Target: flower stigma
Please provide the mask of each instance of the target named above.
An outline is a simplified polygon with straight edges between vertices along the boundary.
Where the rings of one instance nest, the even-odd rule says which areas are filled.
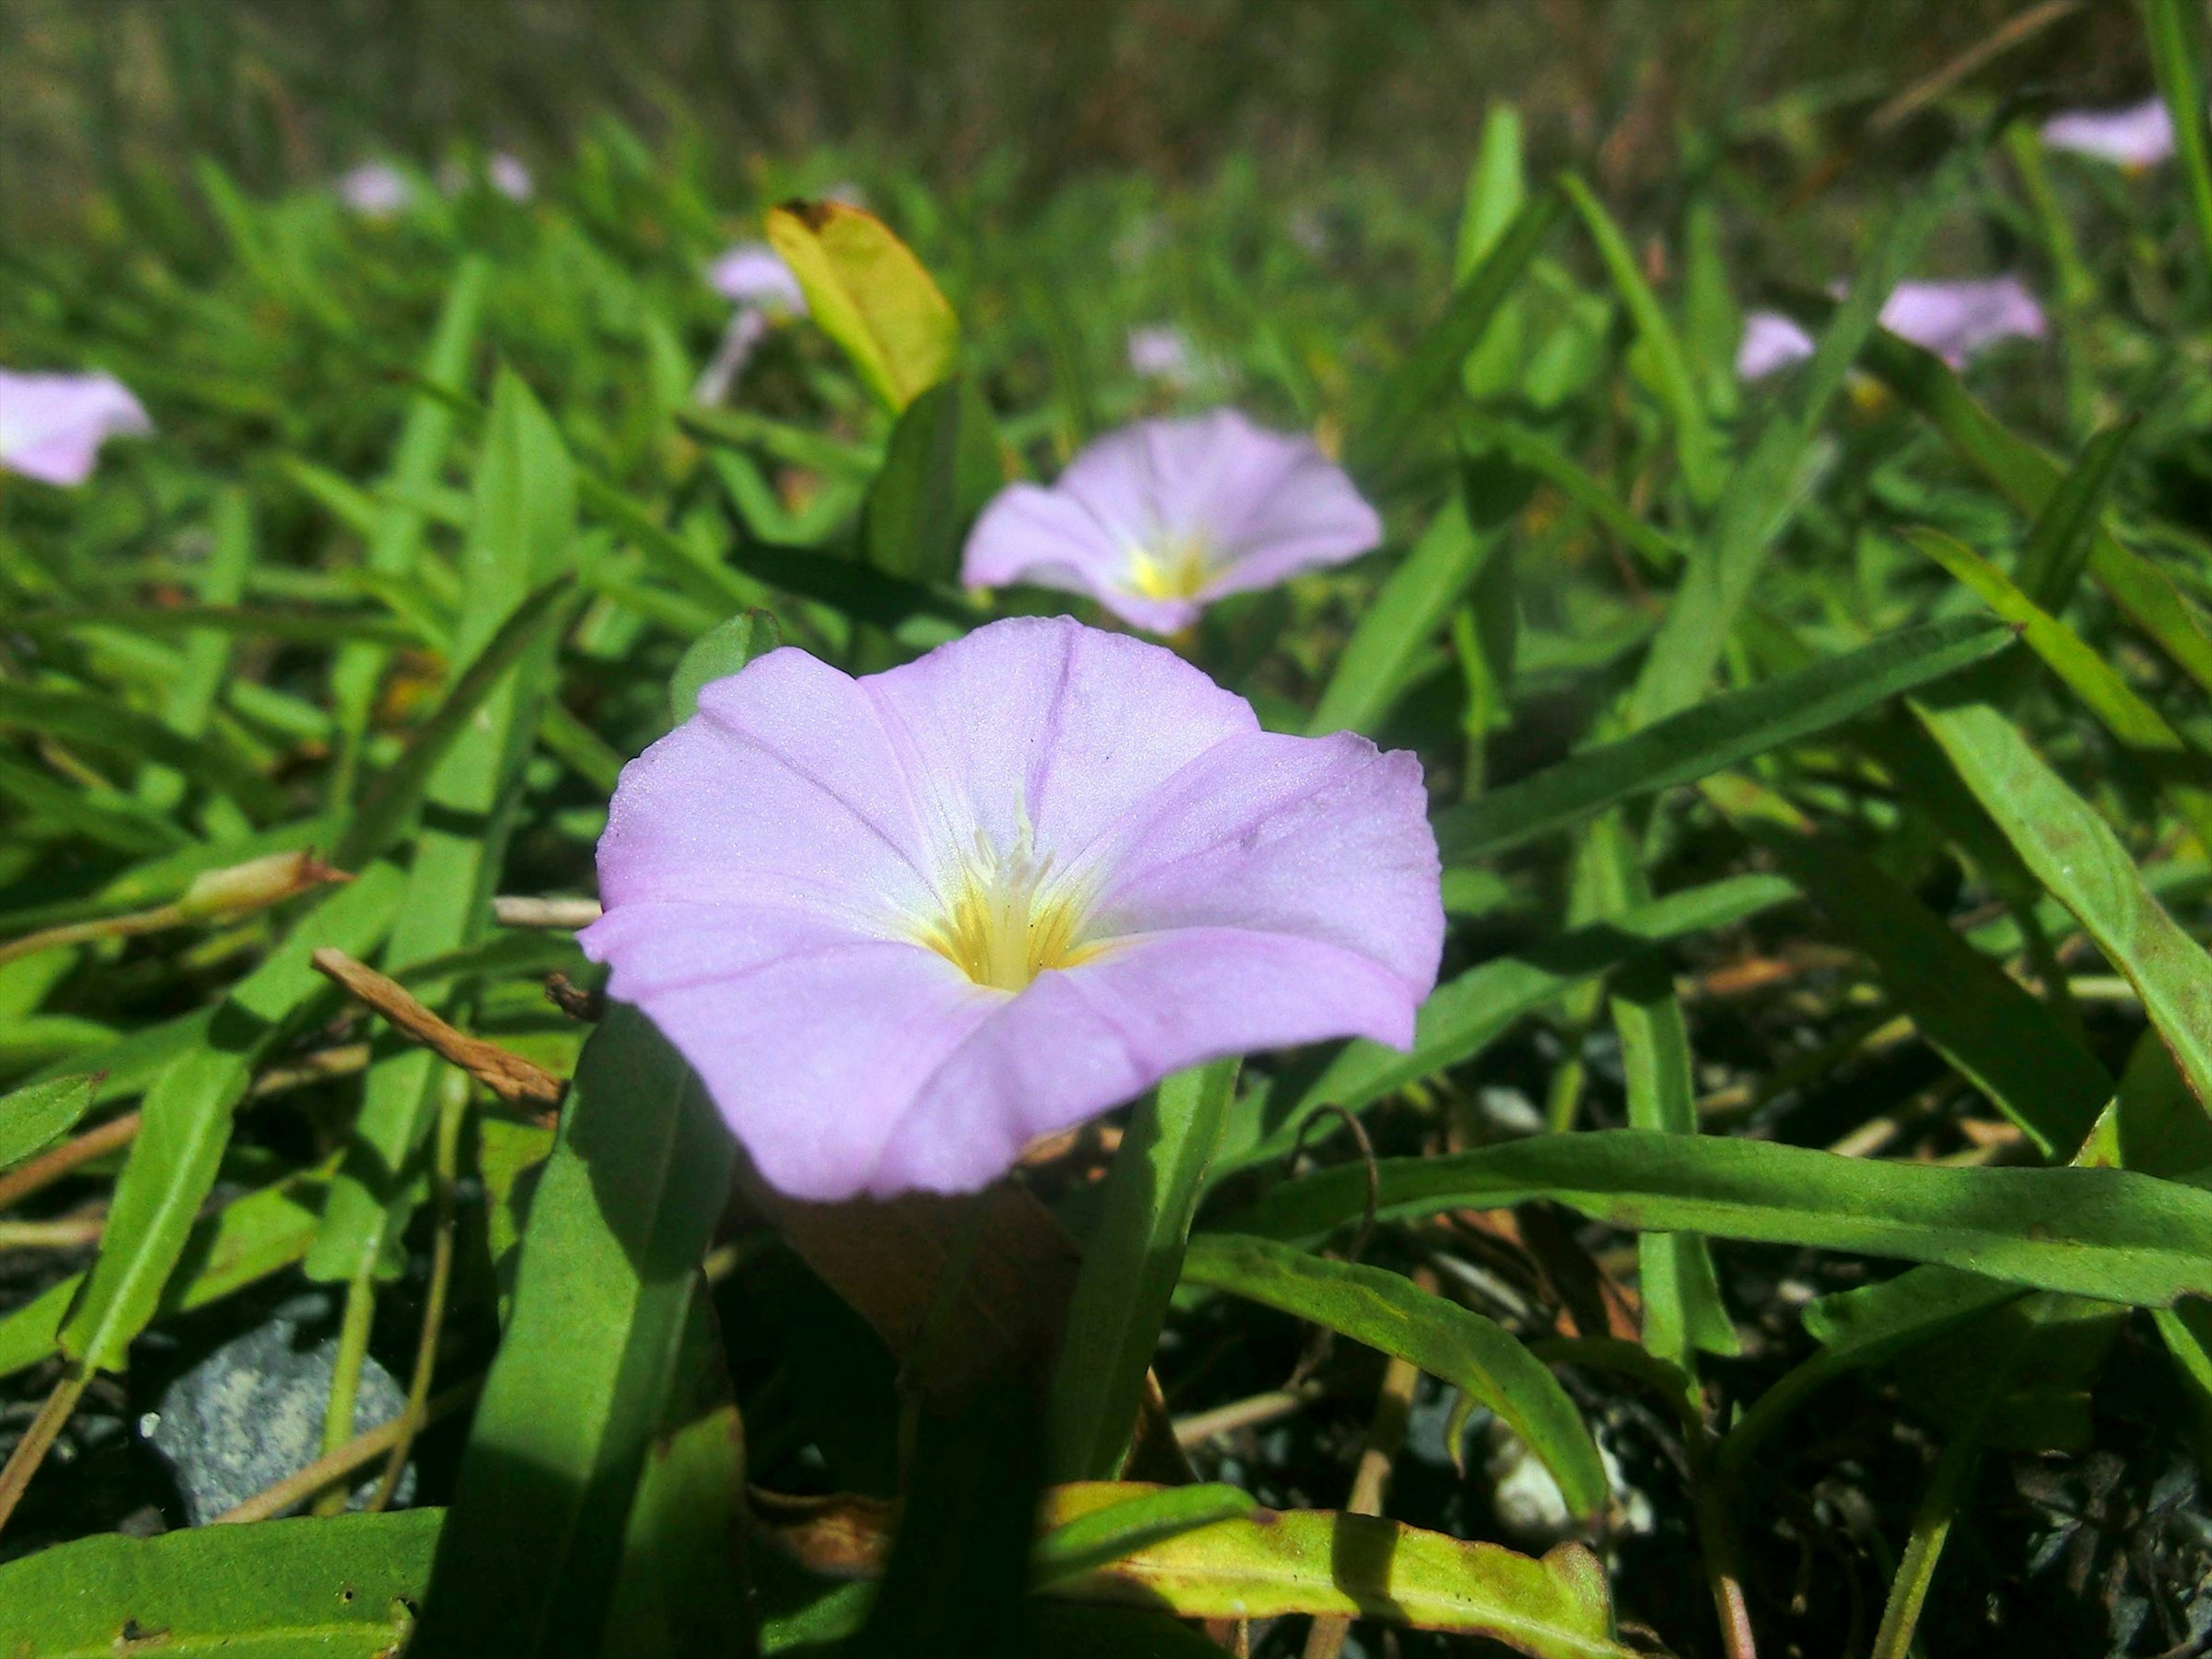
[[[921,941],[948,960],[979,987],[1012,993],[1022,991],[1043,971],[1073,967],[1100,954],[1105,944],[1081,939],[1089,896],[1077,884],[1049,881],[1054,860],[1050,854],[1037,858],[1026,830],[1016,850],[1002,853],[979,830],[974,852],[957,872],[942,915],[921,927]]]

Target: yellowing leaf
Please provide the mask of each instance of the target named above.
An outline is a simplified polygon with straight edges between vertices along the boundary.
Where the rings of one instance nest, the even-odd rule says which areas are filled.
[[[895,411],[903,410],[919,394],[948,377],[957,365],[959,325],[949,303],[913,252],[872,213],[839,203],[794,201],[769,210],[765,222],[768,239],[791,268],[805,295],[812,319],[843,349],[873,391]]]

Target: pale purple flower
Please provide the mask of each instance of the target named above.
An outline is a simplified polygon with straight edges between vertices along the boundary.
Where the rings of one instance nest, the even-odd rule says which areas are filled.
[[[966,543],[962,576],[971,587],[1019,582],[1091,594],[1112,612],[1136,626],[1166,635],[1190,625],[1208,602],[1229,593],[1273,586],[1300,573],[1349,561],[1380,544],[1381,521],[1347,477],[1310,439],[1261,429],[1237,410],[1223,409],[1194,419],[1139,422],[1096,441],[1077,455],[1050,489],[1024,483],[1006,487],[986,507]]]
[[[58,486],[80,485],[90,475],[101,445],[111,435],[150,434],[153,424],[137,399],[110,374],[13,374],[0,369],[0,467]]]
[[[2147,167],[2170,159],[2175,154],[2176,136],[2170,110],[2162,98],[2154,95],[2140,103],[2116,110],[2067,112],[2050,118],[2041,129],[2041,140],[2048,148],[2069,151],[2129,167]]]
[[[337,181],[336,189],[342,202],[353,211],[368,217],[387,217],[408,207],[414,196],[414,184],[405,173],[386,161],[363,163],[344,173]]]
[[[1939,355],[1955,369],[1987,346],[2008,337],[2042,338],[2047,324],[2040,305],[2018,277],[2008,276],[1982,280],[1899,283],[1879,313],[1881,325],[1901,337]],[[1735,362],[1740,379],[1759,380],[1814,355],[1813,338],[1790,319],[1770,311],[1748,313]]]
[[[757,307],[748,306],[733,312],[714,355],[695,384],[692,395],[696,403],[711,407],[725,402],[771,326],[768,315]]]
[[[1813,355],[1815,343],[1796,321],[1776,312],[1755,311],[1746,315],[1743,334],[1735,363],[1738,377],[1747,381],[1763,379]]]
[[[1139,375],[1180,385],[1188,384],[1193,374],[1195,356],[1188,337],[1176,325],[1154,324],[1133,326],[1127,334],[1127,353],[1130,369]]]
[[[1346,732],[1319,739],[1264,733],[1248,704],[1164,648],[1063,619],[1013,618],[993,623],[900,667],[856,680],[793,647],[772,652],[702,691],[697,714],[624,769],[598,853],[604,915],[580,936],[587,954],[611,965],[609,994],[640,1006],[691,1064],[767,1181],[805,1200],[978,1188],[1009,1170],[1027,1144],[1134,1097],[1170,1073],[1210,1059],[1355,1034],[1404,1048],[1437,973],[1443,932],[1438,861],[1417,759]]]
[[[723,297],[740,306],[751,307],[773,314],[805,315],[808,310],[803,289],[782,257],[766,243],[752,242],[735,245],[717,258],[708,271],[709,284]]]
[[[1891,331],[1938,355],[1955,368],[1985,347],[2010,337],[2041,338],[2047,325],[2042,308],[2019,278],[2006,275],[1994,279],[1946,282],[1906,282],[1898,283],[1881,309],[1881,324]]]
[[[530,201],[534,192],[534,179],[526,164],[513,155],[502,152],[492,155],[486,164],[486,177],[492,188],[512,201],[520,203]]]

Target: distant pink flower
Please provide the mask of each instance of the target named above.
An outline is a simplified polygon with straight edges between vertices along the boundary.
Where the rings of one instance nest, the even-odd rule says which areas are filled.
[[[1348,477],[1308,438],[1266,431],[1231,409],[1193,419],[1140,422],[1092,443],[1073,459],[1050,489],[1020,483],[1006,487],[988,506],[969,538],[961,576],[972,587],[1021,582],[1090,594],[1125,621],[1157,633],[1174,633],[1194,622],[1206,603],[1227,594],[1276,586],[1300,573],[1349,561],[1380,544],[1382,523]]]
[[[403,210],[412,201],[415,191],[411,179],[388,162],[368,162],[350,169],[337,179],[336,188],[341,201],[353,211],[368,217],[386,217]]]
[[[708,280],[715,291],[736,305],[756,307],[772,314],[805,315],[808,307],[802,288],[780,254],[766,243],[741,243],[728,249],[711,266]]]
[[[2147,167],[2170,159],[2175,153],[2176,136],[2170,110],[2162,98],[2155,95],[2135,105],[2116,110],[2067,112],[2053,117],[2041,129],[2041,139],[2047,147],[2082,155],[2124,167]]]
[[[153,425],[137,398],[109,374],[13,374],[0,370],[0,467],[58,486],[76,486],[88,478],[103,441],[112,435],[150,434]]]
[[[1763,379],[1813,355],[1815,344],[1808,333],[1792,319],[1778,313],[1760,311],[1747,313],[1735,363],[1737,375],[1747,381]]]
[[[1947,282],[1907,282],[1897,283],[1879,314],[1882,327],[1938,355],[1955,368],[1988,346],[2009,337],[2041,338],[2048,325],[2041,307],[2018,277],[2008,276],[1992,279]],[[1747,380],[1762,379],[1814,355],[1813,338],[1794,321],[1775,312],[1755,312],[1747,315],[1736,362],[1738,376]]]
[[[1131,370],[1140,376],[1180,384],[1187,383],[1192,376],[1196,356],[1184,331],[1170,325],[1143,325],[1131,328],[1127,334],[1127,359]]]
[[[534,179],[526,164],[513,155],[501,152],[493,155],[486,164],[486,176],[492,187],[501,194],[517,203],[530,201],[534,192]]]
[[[688,1060],[769,1182],[805,1200],[977,1188],[1005,1173],[1029,1142],[1133,1098],[1171,1072],[1212,1058],[1355,1034],[1403,1048],[1437,974],[1443,929],[1438,863],[1417,759],[1345,733],[1316,740],[1262,732],[1249,705],[1165,649],[1060,619],[1013,618],[988,625],[903,666],[855,680],[792,647],[773,652],[702,691],[696,715],[625,768],[598,852],[604,916],[580,936],[588,955],[611,965],[609,994],[640,1006]]]

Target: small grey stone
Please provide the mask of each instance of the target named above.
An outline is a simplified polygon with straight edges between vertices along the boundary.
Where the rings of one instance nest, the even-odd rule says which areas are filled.
[[[334,1338],[304,1346],[298,1324],[281,1313],[268,1322],[218,1348],[170,1384],[161,1398],[148,1441],[170,1467],[192,1525],[203,1524],[310,1463],[319,1455],[336,1352]],[[363,1432],[396,1419],[404,1406],[404,1391],[382,1366],[370,1358],[362,1365],[354,1413],[354,1432]],[[351,1495],[350,1507],[361,1508],[374,1490],[379,1473],[374,1465]],[[394,1501],[403,1504],[411,1497],[415,1474],[410,1467],[398,1485]]]

